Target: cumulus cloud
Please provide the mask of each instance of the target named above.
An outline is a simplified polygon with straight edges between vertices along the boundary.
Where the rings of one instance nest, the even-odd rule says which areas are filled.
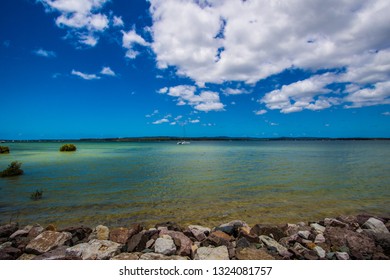
[[[110,24],[109,16],[101,12],[102,9],[106,3],[111,0],[37,0],[42,3],[46,9],[46,12],[55,12],[60,14],[55,21],[56,25],[61,28],[65,28],[69,32],[68,37],[75,37],[80,44],[93,47],[98,43],[100,34],[109,28]],[[112,20],[112,26],[117,27],[123,26],[123,22],[120,17],[114,16]]]
[[[255,84],[259,81],[292,68],[313,72],[320,70],[325,74],[318,75],[291,84],[266,94],[260,101],[269,109],[288,113],[309,110],[319,110],[343,103],[351,107],[368,106],[378,104],[388,104],[387,83],[390,77],[390,46],[388,38],[390,31],[390,18],[387,14],[390,9],[390,2],[386,0],[332,0],[328,1],[314,0],[269,1],[265,0],[233,0],[229,1],[215,0],[200,1],[196,0],[150,0],[150,7],[153,23],[150,29],[153,39],[151,47],[155,54],[158,68],[163,69],[173,66],[178,75],[189,77],[199,86],[203,86],[207,83],[219,84],[229,81],[243,82],[247,84]],[[345,83],[348,89],[355,85],[359,90],[342,92],[344,97],[335,96],[328,86],[335,83]],[[240,94],[239,89],[227,89],[225,94]],[[180,97],[178,101],[180,105],[189,103],[188,99]],[[344,69],[336,74],[326,69]],[[202,104],[197,107],[214,107]]]
[[[38,56],[50,58],[52,57],[56,57],[56,53],[53,51],[43,50],[45,49],[39,48],[41,49],[34,50],[33,53]]]
[[[93,80],[100,79],[100,77],[95,74],[87,74],[79,71],[73,70],[72,70],[71,74],[74,75],[81,77],[82,79],[89,80]]]
[[[131,30],[127,32],[123,31],[122,32],[123,36],[122,37],[122,44],[123,48],[127,49],[126,56],[127,58],[132,59],[136,58],[137,57],[139,53],[135,48],[137,45],[144,46],[149,46],[149,43],[144,40],[141,36],[137,34],[135,30]]]
[[[158,126],[158,124],[169,123],[169,120],[165,118],[158,120],[153,122],[153,124],[157,124]]]
[[[262,109],[262,110],[255,111],[254,113],[257,115],[263,115],[267,113],[267,110]]]
[[[109,67],[103,67],[100,73],[100,74],[105,75],[112,76],[116,76],[116,73]]]
[[[206,112],[211,111],[219,111],[224,110],[224,105],[220,101],[219,94],[215,92],[211,91],[203,91],[199,94],[196,94],[197,89],[195,86],[183,85],[178,85],[180,86],[171,87],[168,89],[159,90],[163,93],[176,98],[177,102],[177,105],[181,106],[184,105],[189,105],[193,107],[197,110]]]

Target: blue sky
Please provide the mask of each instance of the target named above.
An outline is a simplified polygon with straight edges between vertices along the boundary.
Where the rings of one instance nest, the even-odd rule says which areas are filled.
[[[386,0],[330,0],[248,1],[196,0],[133,0],[4,0],[0,13],[0,139],[50,139],[95,137],[182,136],[184,125],[187,136],[220,136],[279,137],[283,136],[344,137],[390,137],[390,13],[390,3]]]

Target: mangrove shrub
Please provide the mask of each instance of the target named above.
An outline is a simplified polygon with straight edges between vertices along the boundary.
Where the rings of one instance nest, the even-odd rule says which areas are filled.
[[[76,147],[74,144],[63,144],[65,145],[61,146],[60,150],[61,152],[76,151],[77,148]]]
[[[6,169],[1,172],[0,173],[0,177],[7,177],[18,176],[23,174],[23,170],[20,168],[21,166],[23,164],[17,161],[13,161],[15,162],[11,162],[7,169]]]
[[[0,154],[4,154],[2,153],[6,154],[4,153],[9,153],[10,151],[9,147],[5,146],[0,146]]]

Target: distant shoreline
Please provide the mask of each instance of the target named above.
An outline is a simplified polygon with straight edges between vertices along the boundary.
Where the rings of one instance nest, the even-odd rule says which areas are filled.
[[[177,141],[181,140],[198,142],[203,141],[249,141],[253,142],[260,141],[370,141],[375,140],[377,141],[390,140],[390,138],[372,137],[374,138],[360,137],[343,138],[319,137],[288,137],[266,138],[244,137],[227,137],[223,136],[213,137],[186,137],[164,136],[157,136],[155,137],[135,137],[113,138],[92,138],[70,139],[36,139],[20,140],[4,139],[0,140],[0,143],[4,144],[7,143],[19,143],[50,142],[119,142],[164,142]]]

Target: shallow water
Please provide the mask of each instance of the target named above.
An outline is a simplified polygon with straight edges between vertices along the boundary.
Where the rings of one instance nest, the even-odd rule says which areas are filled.
[[[24,175],[14,178],[0,178],[0,224],[12,220],[24,224],[38,223],[45,225],[52,223],[62,226],[83,224],[91,226],[99,224],[125,226],[135,222],[150,225],[163,221],[174,221],[182,225],[197,224],[212,226],[235,219],[241,219],[250,224],[292,222],[321,219],[325,217],[366,212],[377,214],[390,214],[390,141],[258,141],[254,142],[193,142],[189,145],[178,145],[174,142],[152,143],[76,143],[78,150],[74,153],[58,153],[61,143],[9,143],[10,155],[0,155],[0,170],[5,169],[12,160],[23,162]],[[43,199],[36,201],[30,199],[31,192],[43,189]]]

